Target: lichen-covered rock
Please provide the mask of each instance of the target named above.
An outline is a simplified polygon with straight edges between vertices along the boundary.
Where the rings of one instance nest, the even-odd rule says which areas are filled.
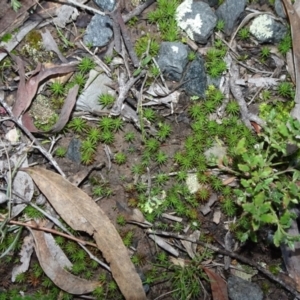
[[[176,20],[179,27],[186,32],[189,37],[193,40],[199,43],[205,44],[212,33],[217,21],[217,18],[210,6],[206,3],[202,2],[194,2],[191,0],[186,0],[179,5],[176,11]]]
[[[255,37],[259,42],[263,43],[268,42],[275,43],[280,41],[285,35],[287,31],[286,27],[280,23],[274,20],[270,15],[266,14],[262,14],[254,19],[250,27],[250,31]]]

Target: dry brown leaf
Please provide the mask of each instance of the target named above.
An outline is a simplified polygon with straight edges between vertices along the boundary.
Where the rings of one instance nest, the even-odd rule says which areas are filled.
[[[29,10],[32,6],[36,4],[36,0],[22,0],[21,3],[22,4],[20,8],[17,12],[14,11],[10,4],[12,2],[8,1],[1,1],[0,20],[0,35],[3,35],[5,33],[11,32],[18,27],[24,23],[29,16]]]
[[[94,281],[90,281],[77,277],[66,270],[63,266],[58,263],[56,258],[52,254],[47,243],[45,236],[47,233],[38,230],[30,229],[35,241],[35,251],[39,261],[40,265],[47,276],[61,289],[71,294],[80,295],[92,292],[96,288],[102,283]]]
[[[20,81],[17,93],[17,97],[12,110],[15,117],[18,118],[21,114],[25,112],[30,105],[37,91],[40,82],[49,77],[55,75],[60,74],[64,74],[69,73],[74,71],[76,67],[74,64],[62,65],[50,68],[46,68],[42,65],[38,65],[31,78],[26,82],[25,77],[24,62],[18,57],[14,57],[18,65],[19,71]]]
[[[206,268],[207,267],[202,267],[205,272],[209,278],[212,292],[213,300],[229,300],[226,283],[221,276],[216,273],[210,269]]]
[[[28,168],[24,169],[33,179],[41,191],[48,199],[58,214],[63,218],[65,222],[75,230],[84,231],[93,236],[98,246],[106,260],[110,265],[112,274],[125,298],[129,300],[141,300],[146,299],[146,297],[141,280],[135,269],[128,255],[128,252],[115,228],[101,208],[84,192],[59,175],[55,173],[39,167],[34,168]]]
[[[78,93],[79,87],[79,85],[76,85],[70,89],[68,93],[68,95],[61,110],[58,121],[57,120],[56,124],[49,130],[54,133],[61,131],[67,123],[69,119],[71,113],[76,102],[76,98]]]

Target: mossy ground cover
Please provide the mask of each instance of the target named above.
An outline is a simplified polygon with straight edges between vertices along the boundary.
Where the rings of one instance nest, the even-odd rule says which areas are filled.
[[[206,248],[198,247],[194,259],[190,258],[180,244],[170,240],[179,250],[184,267],[170,261],[170,255],[150,241],[142,228],[127,222],[136,207],[141,211],[153,230],[169,232],[173,234],[189,234],[200,229],[200,241],[223,243],[226,232],[230,231],[241,247],[253,246],[254,259],[259,251],[267,254],[258,258],[265,261],[270,268],[280,262],[280,253],[274,248],[282,242],[292,244],[294,239],[286,234],[286,229],[295,216],[288,211],[297,204],[299,174],[297,152],[292,157],[293,165],[286,161],[286,141],[297,144],[295,137],[300,124],[287,118],[293,105],[294,86],[288,78],[276,87],[260,91],[255,100],[259,116],[267,122],[267,129],[249,128],[242,122],[239,105],[232,96],[226,101],[226,95],[218,88],[212,85],[207,86],[205,97],[189,97],[183,94],[173,113],[166,106],[138,107],[140,129],[120,117],[102,116],[91,119],[73,115],[62,132],[54,153],[56,160],[63,170],[71,174],[106,161],[106,169],[92,171],[81,187],[93,197],[114,223],[126,247],[130,248],[132,262],[140,272],[144,285],[150,287],[149,300],[165,294],[172,299],[200,299],[210,288],[209,279],[199,267],[205,260],[223,264],[222,258]],[[152,58],[157,54],[161,41],[186,41],[174,24],[174,13],[179,1],[160,0],[139,18],[134,19],[128,24],[129,28],[137,27],[141,33],[147,27],[147,34],[141,35],[135,32],[135,50],[142,63],[138,70],[132,70],[135,77],[143,70],[147,71],[146,86],[159,79],[159,71]],[[74,299],[75,297],[58,289],[44,273],[34,257],[28,271],[17,276],[15,283],[10,283],[10,276],[2,276],[0,299],[18,299],[18,291],[22,290],[33,299]],[[57,235],[56,242],[65,252],[73,264],[71,273],[89,280],[98,280],[103,284],[93,292],[94,299],[123,299],[119,289],[109,273],[101,268],[73,241]],[[96,66],[93,60],[86,52],[73,76],[66,84],[55,81],[46,88],[53,111],[61,109],[64,97],[72,86],[78,83],[82,92],[89,71]],[[204,58],[206,70],[211,78],[220,78],[226,70],[225,56],[229,48],[219,37],[223,25],[218,23],[219,34],[210,42]],[[8,275],[14,265],[19,263],[18,251],[20,250],[24,228],[8,233],[0,245],[2,254],[11,246],[10,252],[2,258],[1,270]],[[73,138],[81,140],[81,164],[75,164],[66,158],[67,147]],[[255,63],[269,72],[270,51],[266,46],[257,51]],[[239,31],[237,42],[246,49],[250,45],[248,26]],[[37,210],[28,206],[19,218],[41,218],[45,217]],[[19,53],[28,59],[44,61],[49,59],[49,53],[33,58],[32,53],[20,46]],[[113,105],[114,97],[108,94],[101,94],[98,103],[109,109]],[[279,291],[277,287],[264,278],[262,286],[266,296]],[[203,215],[201,210],[213,195],[218,199],[209,215]],[[291,39],[288,34],[278,46],[279,53],[285,54],[291,46]],[[46,132],[55,122],[55,112],[46,124],[37,121],[35,125]],[[186,182],[191,174],[195,175],[198,186],[194,193],[189,189]],[[5,59],[0,67],[7,74],[13,74],[10,59]],[[245,49],[238,58],[244,63],[253,58]],[[264,238],[269,231],[274,234],[269,247],[265,245]],[[221,211],[220,223],[216,224],[212,220],[214,211]],[[208,154],[213,149],[222,149],[222,156]],[[31,153],[32,161],[43,161],[40,155]],[[94,255],[101,258],[101,253],[93,248],[88,248]],[[102,57],[109,65],[115,55]],[[27,37],[40,46],[37,35]],[[73,54],[74,48],[64,48],[64,54]],[[164,217],[164,213],[177,217],[176,221]],[[195,51],[189,53],[189,61],[195,60]],[[109,162],[105,150],[105,145],[110,147]],[[219,109],[223,106],[222,117],[218,116]],[[6,207],[2,206],[1,213],[6,213]],[[247,95],[250,91],[246,88],[243,92]],[[45,136],[42,142],[50,142]],[[149,131],[149,125],[156,130]],[[284,297],[290,297],[282,291]]]

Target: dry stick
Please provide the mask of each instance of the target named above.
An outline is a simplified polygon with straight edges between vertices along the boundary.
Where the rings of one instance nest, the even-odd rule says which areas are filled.
[[[147,73],[146,72],[144,69],[138,76],[130,78],[127,82],[126,84],[120,84],[119,91],[119,95],[117,100],[116,100],[114,105],[111,110],[111,115],[116,116],[120,115],[122,109],[122,105],[129,91],[135,83],[138,80]],[[119,75],[122,76],[122,74]],[[119,78],[122,79],[122,77]]]
[[[153,234],[170,237],[178,239],[182,239],[200,245],[213,251],[236,259],[246,264],[256,268],[259,271],[273,281],[279,284],[288,291],[295,296],[300,299],[300,293],[295,289],[291,286],[279,278],[275,276],[270,272],[264,268],[260,265],[238,254],[221,249],[211,244],[195,240],[178,234],[178,235],[167,232],[161,231],[156,231],[149,229],[148,228],[147,233],[148,234]]]
[[[44,227],[36,225],[34,225],[17,221],[16,221],[11,220],[7,222],[10,224],[13,224],[22,226],[29,227],[33,229],[42,231],[52,233],[56,235],[59,235],[66,238],[77,242],[84,245],[88,245],[97,248],[99,247],[94,243],[82,240],[75,237],[61,232],[54,229]],[[4,221],[6,220],[0,217],[0,221]]]
[[[241,117],[242,115],[242,120],[247,127],[252,130],[252,126],[250,122],[250,121],[254,121],[255,122],[259,125],[263,127],[266,123],[257,116],[253,114],[248,112],[247,104],[243,96],[240,86],[237,85],[236,82],[239,72],[238,66],[233,61],[231,67],[230,71],[231,75],[230,80],[230,89],[234,97],[238,103],[240,107]]]
[[[66,4],[71,4],[78,7],[82,8],[82,9],[90,11],[100,15],[106,15],[105,13],[99,10],[98,10],[86,5],[78,3],[77,1],[71,0],[66,0],[66,2],[62,2]]]
[[[45,156],[59,173],[65,178],[66,178],[66,176],[57,163],[54,159],[52,155],[47,151],[43,148],[37,140],[26,127],[24,127],[22,123],[14,116],[10,108],[1,96],[0,98],[0,102],[1,104],[5,109],[9,115],[11,120],[18,125],[21,129],[31,140],[35,145],[38,150]]]
[[[132,11],[123,17],[125,23],[126,23],[131,19],[136,16],[141,14],[145,9],[155,2],[155,0],[147,0],[142,4],[138,6]]]
[[[127,49],[129,55],[134,66],[137,67],[139,66],[139,60],[134,50],[133,45],[131,41],[127,31],[126,26],[123,19],[119,8],[116,8],[118,9],[111,14],[110,15],[115,23],[119,24],[124,43]]]

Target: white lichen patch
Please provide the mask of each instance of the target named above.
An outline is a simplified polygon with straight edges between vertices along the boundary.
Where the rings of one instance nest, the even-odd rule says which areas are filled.
[[[273,34],[272,29],[271,31],[272,25],[272,19],[269,15],[265,14],[263,14],[254,19],[250,27],[250,32],[258,39],[264,39],[271,38]]]
[[[186,184],[188,188],[190,193],[193,194],[197,192],[201,187],[201,186],[198,181],[197,176],[197,174],[188,174],[186,181]]]
[[[178,47],[176,46],[172,46],[171,48],[173,52],[178,53]]]
[[[187,0],[178,6],[178,7],[176,11],[176,20],[178,25],[182,30],[186,31],[187,35],[193,40],[194,40],[194,33],[201,34],[201,28],[203,23],[201,19],[200,14],[198,14],[193,18],[186,18],[186,14],[192,12],[192,6],[191,8],[193,1],[191,0]]]

